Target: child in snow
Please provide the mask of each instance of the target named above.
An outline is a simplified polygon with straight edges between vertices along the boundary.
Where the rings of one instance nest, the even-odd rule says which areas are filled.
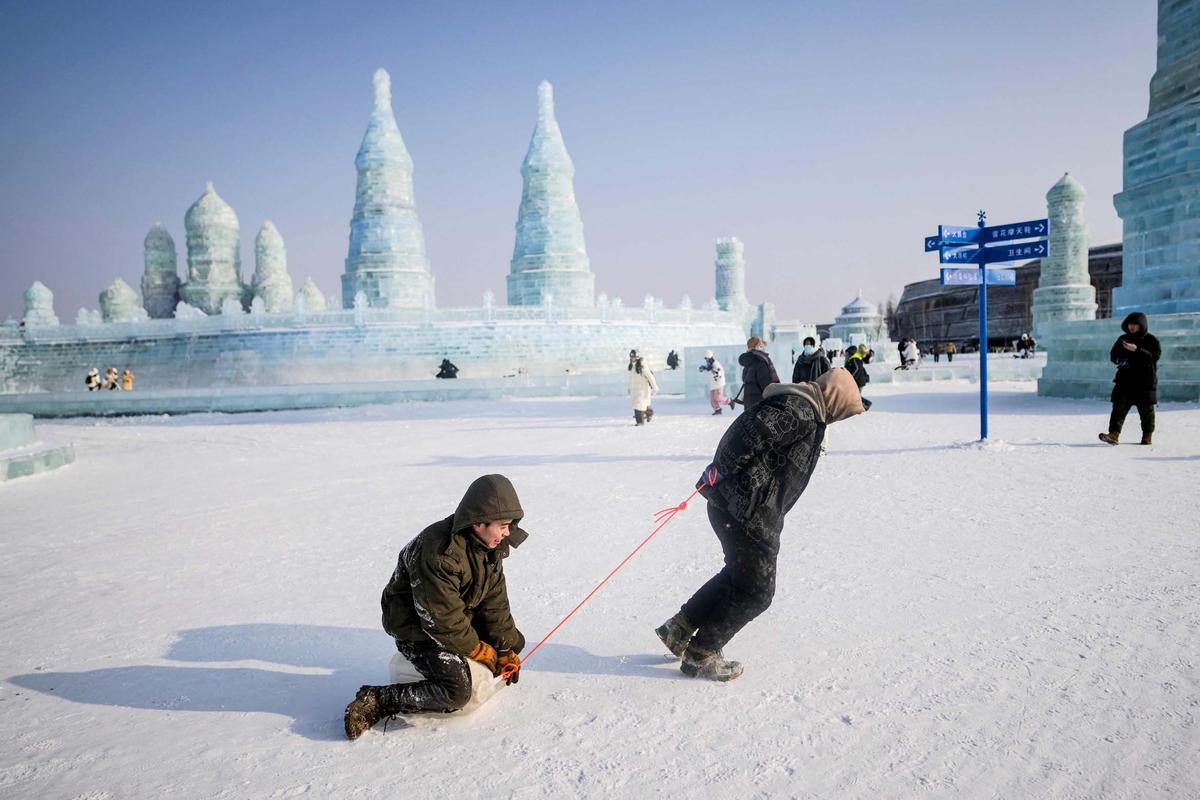
[[[504,475],[495,474],[478,477],[468,488],[453,515],[430,525],[400,551],[397,565],[382,595],[383,627],[396,641],[397,649],[426,680],[385,686],[362,686],[344,713],[346,737],[353,740],[387,716],[426,711],[450,713],[464,707],[472,695],[471,674],[467,658],[478,662],[497,676],[508,665],[518,669],[505,682],[514,685],[519,679],[519,653],[526,642],[511,616],[502,560],[529,535],[518,526],[524,514],[512,484]]]
[[[834,368],[811,383],[769,385],[760,404],[742,414],[730,427],[719,443],[714,459],[697,487],[708,502],[708,518],[721,544],[726,566],[708,581],[682,606],[680,612],[654,631],[672,653],[682,659],[681,671],[686,675],[727,682],[743,674],[741,663],[724,659],[722,649],[739,630],[769,607],[775,591],[776,563],[784,517],[803,493],[818,461],[825,427],[865,411],[855,380],[843,368]]]

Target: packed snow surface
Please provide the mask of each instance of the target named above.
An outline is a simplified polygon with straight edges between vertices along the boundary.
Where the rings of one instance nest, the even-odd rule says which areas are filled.
[[[680,399],[658,398],[654,423],[639,429],[620,399],[443,403],[293,413],[43,422],[40,432],[76,444],[77,463],[57,472],[0,485],[0,795],[7,798],[540,797],[782,797],[1176,798],[1200,796],[1200,499],[1200,408],[1161,405],[1155,446],[1102,446],[1107,403],[1040,399],[1026,386],[993,387],[990,443],[978,447],[977,388],[960,384],[868,390],[877,404],[867,416],[837,424],[810,486],[786,522],[775,603],[725,650],[747,667],[740,681],[719,684],[687,679],[652,633],[722,562],[700,501],[683,511],[529,661],[520,681],[468,716],[419,718],[345,742],[341,715],[359,684],[385,681],[394,647],[380,628],[379,596],[402,545],[426,525],[451,513],[471,479],[496,470],[511,477],[524,503],[529,540],[505,565],[515,618],[533,645],[651,530],[653,513],[686,497],[730,420]],[[1131,415],[1125,437],[1137,440],[1137,415]]]

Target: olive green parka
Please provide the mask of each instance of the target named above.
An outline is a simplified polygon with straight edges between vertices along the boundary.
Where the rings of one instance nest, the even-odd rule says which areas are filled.
[[[529,536],[518,524],[524,515],[513,485],[505,476],[496,474],[482,476],[471,483],[454,514],[427,527],[401,550],[396,568],[382,595],[383,627],[394,638],[404,641],[433,641],[458,655],[469,656],[481,639],[499,650],[520,651],[526,642],[511,616],[502,561]],[[472,524],[511,518],[510,536],[491,550],[473,533]]]

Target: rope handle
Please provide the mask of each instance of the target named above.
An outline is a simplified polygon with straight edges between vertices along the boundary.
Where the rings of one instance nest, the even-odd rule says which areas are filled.
[[[688,504],[703,488],[715,486],[720,476],[716,465],[709,465],[703,477],[691,494],[677,505],[662,509],[654,514],[654,522],[658,524],[651,533],[640,543],[598,584],[530,650],[528,654],[515,665],[507,665],[500,671],[499,678],[508,679],[523,665],[585,604],[661,530],[679,513],[687,509]]]

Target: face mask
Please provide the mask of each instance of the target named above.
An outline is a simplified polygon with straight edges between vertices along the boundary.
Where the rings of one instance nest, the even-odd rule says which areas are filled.
[[[804,345],[803,350],[803,355],[811,355],[815,350],[814,346],[810,345]]]

